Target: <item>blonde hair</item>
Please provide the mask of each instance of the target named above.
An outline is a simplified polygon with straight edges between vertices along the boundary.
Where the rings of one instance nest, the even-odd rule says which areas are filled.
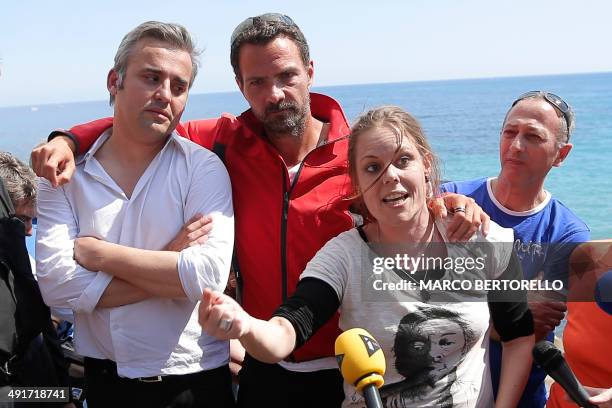
[[[363,191],[360,191],[357,178],[356,147],[359,139],[362,134],[373,129],[386,129],[392,132],[396,137],[397,151],[401,148],[404,138],[412,140],[423,160],[428,162],[430,166],[428,178],[433,194],[437,194],[440,183],[440,172],[438,159],[432,149],[420,124],[414,116],[397,106],[382,106],[371,110],[360,116],[352,127],[349,138],[348,157],[348,170],[351,181],[352,189],[351,199],[355,199],[356,206],[355,210],[368,220],[373,220],[362,199]],[[379,176],[372,185],[377,182],[382,175],[382,171]],[[388,162],[387,167],[392,164]]]

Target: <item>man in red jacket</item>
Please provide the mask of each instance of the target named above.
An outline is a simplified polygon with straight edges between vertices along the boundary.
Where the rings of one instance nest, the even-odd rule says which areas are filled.
[[[234,269],[238,277],[241,301],[245,309],[255,317],[267,319],[281,302],[293,292],[299,277],[307,263],[328,240],[353,226],[360,219],[349,212],[349,181],[347,173],[348,123],[338,103],[329,97],[309,92],[314,72],[307,43],[301,31],[291,18],[278,14],[266,14],[244,20],[234,31],[231,38],[231,61],[239,88],[251,108],[237,117],[225,114],[221,118],[189,122],[176,128],[178,132],[191,140],[216,152],[226,165],[232,181],[236,233]],[[343,399],[342,383],[333,354],[333,342],[339,333],[336,318],[325,326],[287,361],[277,365],[268,365],[246,356],[240,373],[239,406],[338,407]],[[81,153],[113,122],[107,118],[73,128],[32,153],[36,172],[57,185],[68,181],[74,168],[73,149]],[[466,209],[454,220],[456,237],[469,236],[487,218],[469,199],[457,195],[446,200],[448,207]],[[177,239],[194,240],[207,232],[202,219],[185,228]]]

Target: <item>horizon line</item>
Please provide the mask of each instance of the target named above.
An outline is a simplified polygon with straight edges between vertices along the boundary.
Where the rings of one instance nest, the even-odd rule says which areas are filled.
[[[515,78],[526,78],[549,77],[585,75],[612,74],[612,71],[592,71],[584,72],[562,73],[537,74],[521,75],[490,76],[476,77],[446,78],[435,79],[413,80],[382,82],[375,82],[353,83],[329,85],[316,85],[311,88],[316,91],[317,88],[334,88],[360,86],[383,85],[387,85],[409,83],[453,82],[459,81],[480,80],[510,79]],[[108,103],[108,99],[84,99],[82,100],[77,100],[60,102],[35,104],[9,105],[0,105],[0,109],[17,108],[36,108],[42,106],[65,105],[83,103],[105,102]],[[240,93],[239,89],[231,91],[221,91],[203,92],[190,94],[190,97],[201,95],[216,95]]]

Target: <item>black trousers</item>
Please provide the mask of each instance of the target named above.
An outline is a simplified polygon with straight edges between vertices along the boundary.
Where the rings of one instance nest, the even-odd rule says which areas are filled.
[[[284,408],[288,407],[295,408],[339,408],[344,399],[343,380],[338,369],[333,369],[302,373],[287,370],[277,364],[268,364],[260,362],[247,354],[239,375],[238,408],[264,407],[269,408]]]
[[[123,378],[118,376],[116,365],[113,361],[96,359],[86,357],[84,362],[85,374],[86,400],[89,408],[130,407],[189,408],[193,407],[230,408],[235,406],[232,393],[230,372],[228,366],[223,366],[215,369],[182,375],[170,375],[161,377],[161,381],[155,381]]]

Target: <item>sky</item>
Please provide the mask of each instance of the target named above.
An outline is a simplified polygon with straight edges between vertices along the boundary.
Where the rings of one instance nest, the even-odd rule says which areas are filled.
[[[612,55],[610,51],[612,3],[608,0],[518,0],[506,1],[484,0],[363,0],[253,1],[234,0],[216,1],[105,0],[94,2],[67,0],[47,1],[4,1],[0,9],[0,107],[107,99],[106,76],[122,37],[142,21],[156,20],[183,24],[191,31],[203,52],[200,72],[191,93],[237,91],[229,60],[229,38],[235,26],[247,17],[269,12],[280,12],[291,16],[303,31],[309,43],[315,67],[315,85],[324,86],[371,83],[612,71]]]

